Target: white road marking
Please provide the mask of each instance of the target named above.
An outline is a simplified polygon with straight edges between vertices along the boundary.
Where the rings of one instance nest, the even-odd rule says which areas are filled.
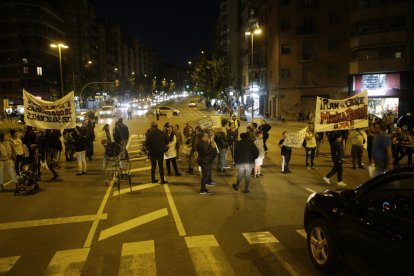
[[[145,189],[152,188],[158,186],[160,186],[160,184],[156,184],[148,183],[149,184],[144,184],[137,186],[132,187],[132,192],[133,191],[137,191]],[[121,189],[118,193],[117,189],[115,192],[114,190],[113,196],[118,196],[122,194],[129,193],[131,190],[130,188],[124,188],[126,189]]]
[[[140,150],[136,150],[132,151],[128,151],[129,154],[139,153],[142,151]]]
[[[131,142],[133,138],[138,138],[138,135],[134,134],[132,134],[129,139],[127,144],[126,147],[128,149]]]
[[[13,183],[13,181],[11,180],[3,184],[3,187],[5,187]]]
[[[224,253],[220,247],[217,241],[213,235],[206,235],[204,236],[193,236],[185,237],[185,239],[192,261],[196,274],[197,275],[235,275],[233,270]]]
[[[131,148],[134,147],[132,148],[138,147],[142,146],[140,145],[142,144],[133,144],[129,145],[129,148]]]
[[[85,262],[89,254],[90,248],[82,248],[80,249],[76,249],[56,252],[56,253],[44,273],[44,275],[81,275],[83,268]]]
[[[317,192],[309,188],[305,188],[305,190],[311,193],[317,193]]]
[[[0,273],[5,274],[9,272],[18,260],[19,260],[20,256],[11,256],[13,257],[8,257],[0,258]]]
[[[175,222],[178,232],[181,237],[186,236],[186,232],[185,230],[179,214],[174,201],[168,185],[169,184],[165,185],[164,186],[164,187],[169,205]]]
[[[307,239],[307,234],[305,229],[299,229],[301,230],[296,230],[296,232],[300,234],[303,238]]]
[[[119,224],[106,229],[101,231],[99,238],[99,241],[103,240],[118,234],[122,233],[131,229],[150,222],[166,216],[168,215],[168,211],[166,207],[157,211],[152,212],[147,214],[133,219]]]
[[[148,159],[148,157],[146,156],[144,157],[134,158],[130,158],[129,161],[139,161]]]
[[[250,244],[256,244],[271,243],[275,243],[280,242],[269,232],[253,232],[251,233],[242,233],[242,234]]]
[[[156,275],[156,264],[155,253],[154,240],[145,241],[130,243],[124,243],[122,249],[121,255],[121,259],[119,271],[119,275]]]
[[[66,217],[47,219],[32,220],[28,221],[23,221],[3,223],[0,224],[0,230],[16,229],[23,228],[43,226],[63,224],[74,223],[85,222],[106,219],[108,214],[101,214],[99,215],[86,215],[80,216]]]
[[[94,220],[91,227],[83,247],[86,248],[90,247],[91,244],[94,236],[97,230],[97,227],[99,223],[99,220]],[[111,190],[114,184],[114,180],[112,180],[109,184],[109,185],[102,201],[97,213],[98,216],[102,215],[105,207],[110,195]]]
[[[149,167],[144,167],[135,169],[131,169],[130,172],[132,173],[133,172],[137,172],[149,170],[151,169],[150,165]]]

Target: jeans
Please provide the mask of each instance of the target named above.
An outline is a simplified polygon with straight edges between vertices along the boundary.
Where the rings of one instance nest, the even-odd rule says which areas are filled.
[[[329,178],[333,176],[335,174],[337,174],[338,183],[342,181],[342,162],[334,162],[334,165],[330,172],[325,176],[328,178]]]
[[[218,169],[223,171],[224,167],[227,167],[227,162],[226,157],[227,159],[227,154],[228,148],[219,148],[219,157],[217,165],[218,163]]]
[[[282,155],[282,172],[288,172],[290,171],[289,167],[289,163],[291,158],[291,153],[291,152],[284,155]]]
[[[268,151],[268,148],[266,143],[269,137],[269,133],[268,132],[264,132],[263,135],[263,142],[264,150],[267,151]]]
[[[151,177],[152,181],[155,181],[155,172],[157,164],[158,163],[160,177],[162,182],[164,181],[164,171],[163,162],[164,158],[163,155],[158,155],[160,156],[150,156],[151,164]]]
[[[363,150],[362,146],[352,145],[351,151],[352,159],[352,163],[355,168],[357,165],[361,167],[362,165],[362,156]]]
[[[387,171],[387,164],[386,160],[374,160],[375,164],[375,176],[379,175]]]
[[[86,172],[87,170],[86,155],[86,151],[79,151],[81,152],[76,152],[76,157],[78,165],[78,171],[79,173]]]
[[[11,178],[14,183],[17,183],[18,179],[15,171],[14,164],[13,160],[9,159],[8,160],[4,160],[0,161],[0,185],[3,185],[4,183],[4,169],[5,167],[7,171]]]
[[[306,167],[308,167],[310,162],[310,166],[313,167],[315,166],[314,163],[316,148],[306,148]]]
[[[247,164],[238,164],[237,166],[238,170],[238,174],[237,178],[236,187],[240,187],[239,186],[243,178],[245,178],[245,191],[248,191],[249,189],[250,182],[251,178],[251,172],[254,165],[249,163],[245,163]]]
[[[173,168],[174,170],[176,175],[179,174],[179,173],[176,161],[176,157],[172,158],[166,159],[166,165],[168,174],[171,174],[171,165],[170,165],[172,162]]]
[[[212,171],[212,164],[208,164],[204,165],[205,164],[201,165],[201,188],[200,190],[201,192],[206,190],[206,184],[208,184],[212,183],[212,179],[211,175]]]

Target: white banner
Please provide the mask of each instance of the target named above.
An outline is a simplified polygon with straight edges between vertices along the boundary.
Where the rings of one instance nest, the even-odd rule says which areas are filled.
[[[213,126],[214,124],[210,116],[209,116],[207,117],[206,117],[198,121],[200,128],[203,129],[203,130]]]
[[[74,99],[74,91],[71,92],[62,98],[54,102],[46,101],[37,98],[23,89],[24,115],[24,120],[26,125],[43,129],[57,129],[76,128],[76,117]]]
[[[287,147],[297,148],[301,148],[307,132],[307,127],[305,127],[305,128],[299,131],[292,133],[287,133],[286,137],[284,140],[283,145]]]
[[[343,100],[335,100],[317,97],[315,117],[315,132],[321,132],[362,128],[368,127],[368,91],[364,91],[354,96]]]

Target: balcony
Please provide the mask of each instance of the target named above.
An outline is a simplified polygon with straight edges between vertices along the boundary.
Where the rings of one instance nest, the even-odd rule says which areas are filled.
[[[375,59],[369,59],[350,61],[350,74],[356,74],[368,72],[381,72],[398,71],[402,71],[407,69],[407,62],[405,58],[385,57],[387,58]]]
[[[301,26],[303,27],[298,27],[296,30],[296,34],[299,35],[304,36],[315,35],[319,32],[318,31],[317,27],[313,26]]]
[[[379,45],[406,42],[408,39],[407,30],[399,30],[393,31],[388,31],[373,33],[360,34],[350,38],[350,49],[359,48],[365,46]]]

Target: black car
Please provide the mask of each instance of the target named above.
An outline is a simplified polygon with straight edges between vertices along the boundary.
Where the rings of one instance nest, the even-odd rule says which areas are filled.
[[[414,275],[414,167],[410,166],[385,173],[374,178],[359,186],[354,190],[346,190],[328,191],[312,194],[309,198],[305,210],[304,223],[307,234],[308,251],[313,264],[320,270],[327,273],[340,271],[345,268],[361,275]]]

